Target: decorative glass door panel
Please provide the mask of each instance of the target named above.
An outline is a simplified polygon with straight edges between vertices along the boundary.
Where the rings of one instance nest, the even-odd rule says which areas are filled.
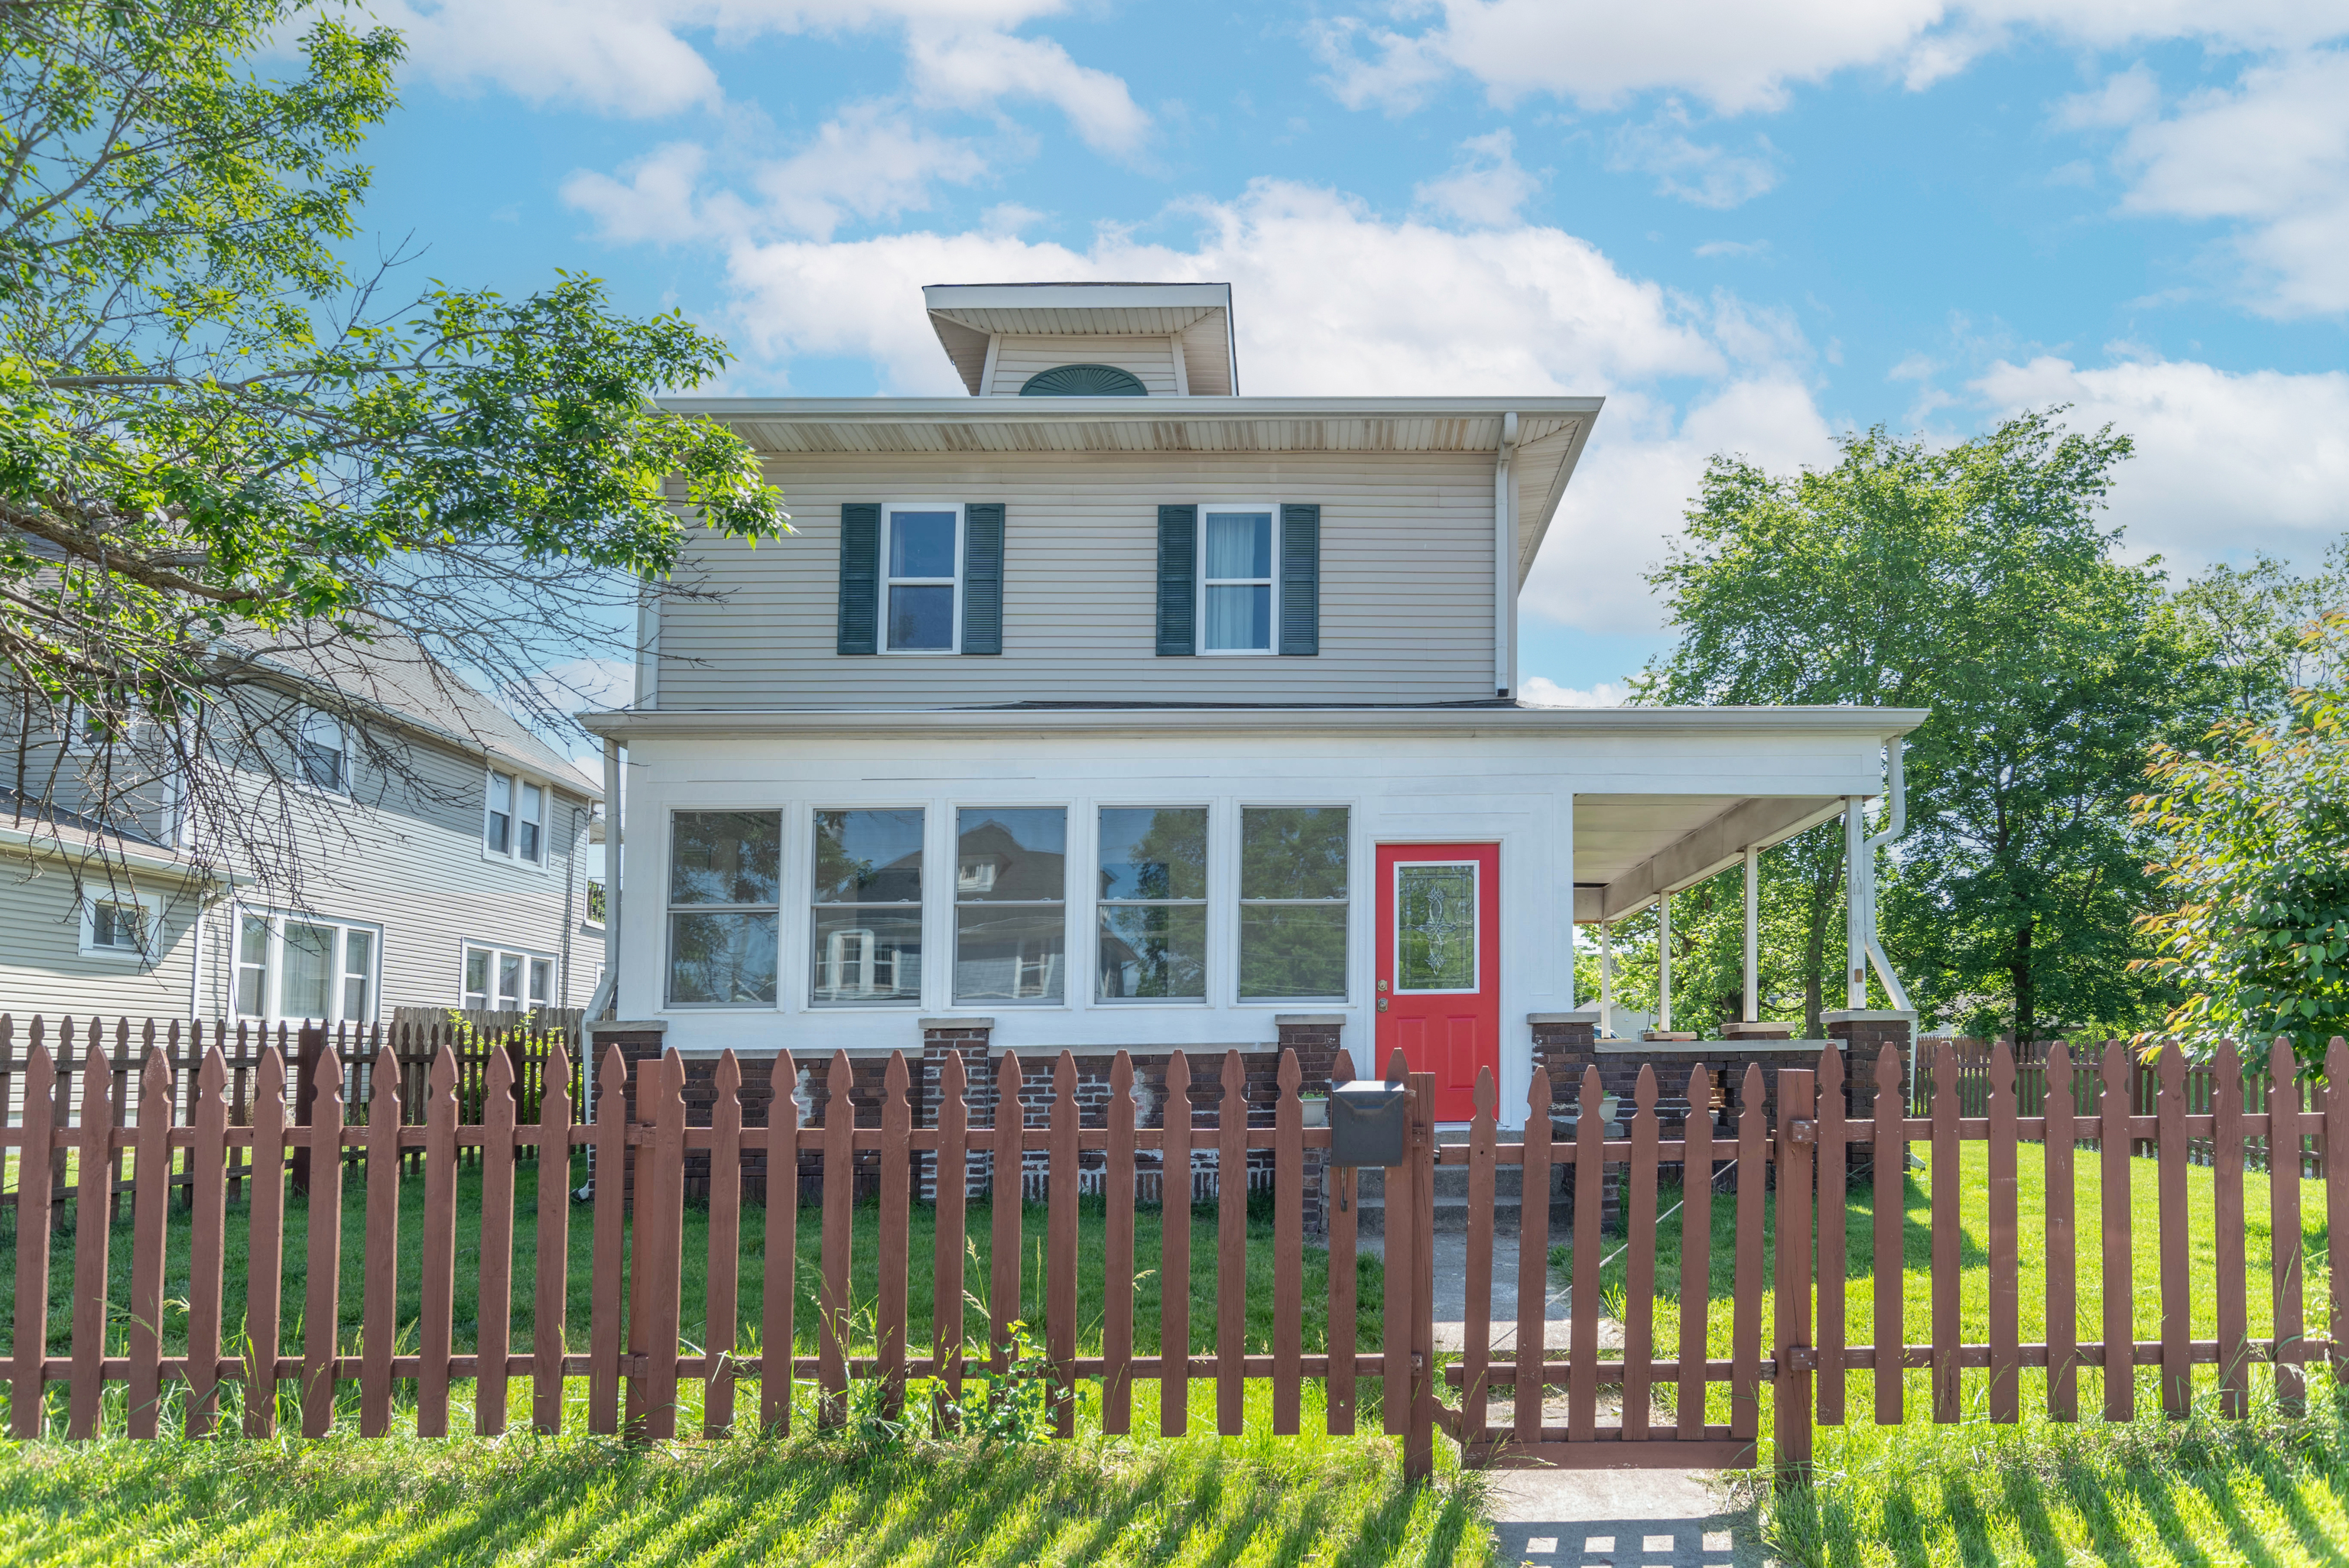
[[[1435,1075],[1437,1119],[1454,1122],[1473,1117],[1475,1080],[1482,1068],[1499,1073],[1498,850],[1497,844],[1390,844],[1378,847],[1379,916],[1375,995],[1377,1061],[1373,1069],[1382,1075],[1392,1052],[1401,1049],[1412,1069]]]

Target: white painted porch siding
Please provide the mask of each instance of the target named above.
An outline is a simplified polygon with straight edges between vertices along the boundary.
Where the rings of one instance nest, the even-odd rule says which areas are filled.
[[[1025,700],[1400,703],[1470,700],[1493,697],[1492,457],[1482,453],[1117,454],[1037,453],[1021,455],[814,455],[769,459],[766,474],[783,490],[798,534],[757,549],[704,545],[693,563],[728,595],[721,604],[667,603],[660,627],[659,706],[664,709],[944,706]],[[835,653],[840,508],[843,502],[916,500],[1006,503],[1003,655],[840,656]],[[1157,507],[1189,502],[1318,502],[1322,508],[1319,656],[1157,658],[1154,652]]]
[[[1027,381],[1037,374],[1063,365],[1081,364],[1109,365],[1133,373],[1154,397],[1177,395],[1172,336],[1046,335],[1005,335],[998,340],[995,374],[987,396],[1018,396]]]

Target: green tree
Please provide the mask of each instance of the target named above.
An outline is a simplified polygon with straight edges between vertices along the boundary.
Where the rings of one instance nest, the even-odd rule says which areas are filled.
[[[2349,696],[2341,675],[2349,648],[2349,614],[2333,610],[2305,629],[2296,645],[2322,682],[2292,689],[2282,717],[2228,716],[2211,728],[2196,749],[2156,744],[2145,792],[2133,802],[2138,824],[2158,838],[2160,882],[2178,902],[2140,919],[2157,951],[2139,964],[2183,993],[2160,1026],[2199,1055],[2224,1037],[2256,1043],[2286,1035],[2305,1062],[2319,1064],[2332,1037],[2349,1033]]]
[[[103,819],[133,810],[161,776],[208,824],[198,855],[265,875],[283,871],[285,813],[237,792],[300,739],[288,677],[316,682],[303,700],[338,708],[391,768],[367,677],[397,661],[436,681],[460,668],[539,720],[556,721],[572,695],[550,678],[675,565],[688,525],[755,541],[789,530],[744,443],[716,424],[663,414],[651,397],[706,380],[727,362],[725,346],[674,314],[642,320],[614,313],[595,280],[567,275],[527,299],[434,284],[398,292],[397,261],[361,279],[342,264],[368,176],[351,156],[392,107],[398,35],[347,28],[332,9],[295,0],[19,0],[0,15],[0,654],[23,747],[85,725],[108,741],[104,764],[83,770],[74,805]],[[299,37],[293,64],[258,65],[274,44]]]
[[[1640,702],[1836,704],[1930,708],[1931,717],[1907,742],[1909,832],[1891,855],[1879,900],[1889,948],[1920,1009],[1973,1030],[2010,1029],[2027,1040],[2053,1020],[2074,1026],[2130,1022],[2156,1006],[2156,977],[2127,965],[2144,951],[2133,924],[2153,892],[2126,806],[2150,741],[2206,722],[2216,698],[2208,639],[2168,608],[2158,566],[2118,560],[2118,534],[2095,521],[2129,439],[2111,432],[2064,434],[2054,410],[2016,416],[1983,436],[1943,449],[1876,429],[1846,438],[1837,464],[1782,479],[1738,458],[1715,459],[1690,515],[1684,542],[1653,574],[1682,640],[1639,679]],[[1841,987],[1842,833],[1826,823],[1765,856],[1765,900],[1794,902],[1806,1026],[1816,1029],[1824,994]],[[1738,920],[1742,900],[1722,899],[1722,921]]]

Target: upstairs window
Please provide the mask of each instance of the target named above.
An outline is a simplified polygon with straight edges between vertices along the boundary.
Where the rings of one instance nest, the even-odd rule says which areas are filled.
[[[489,774],[483,843],[488,853],[540,865],[543,861],[546,788],[516,775],[493,771]]]
[[[517,858],[534,863],[540,862],[543,851],[544,796],[543,786],[524,781],[520,784],[517,817]]]
[[[1273,517],[1268,509],[1203,513],[1202,579],[1204,651],[1210,653],[1270,653],[1273,649]]]
[[[953,653],[958,645],[961,507],[892,506],[886,509],[883,552],[885,569],[885,645],[889,652]]]
[[[305,709],[295,748],[298,777],[306,784],[322,790],[338,793],[346,791],[348,782],[348,758],[346,734],[341,722],[333,716],[315,709]]]
[[[512,843],[514,779],[510,775],[492,771],[490,775],[484,845],[492,854],[511,855]]]

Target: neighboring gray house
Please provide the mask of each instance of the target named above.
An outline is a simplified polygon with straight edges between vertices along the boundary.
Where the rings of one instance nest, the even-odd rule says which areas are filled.
[[[100,824],[78,814],[98,748],[12,714],[13,762],[0,792],[0,1012],[28,1014],[365,1024],[391,1021],[394,1008],[581,1006],[589,999],[604,967],[599,887],[590,887],[591,825],[603,792],[515,720],[410,645],[387,638],[357,658],[310,656],[310,680],[287,674],[266,687],[285,716],[275,780],[236,776],[254,810],[272,812],[294,867],[240,864],[219,833],[207,851],[205,815],[160,767],[140,807]],[[137,734],[122,745],[141,756]]]

